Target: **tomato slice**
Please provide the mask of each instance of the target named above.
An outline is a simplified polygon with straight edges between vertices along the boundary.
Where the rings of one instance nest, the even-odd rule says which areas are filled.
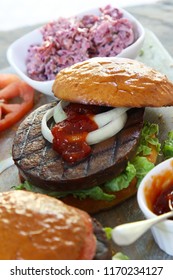
[[[8,73],[9,74],[5,73],[1,73],[0,76],[0,89],[2,89],[11,83],[17,81],[21,80],[20,79],[17,75]]]
[[[0,132],[10,127],[17,122],[25,115],[31,110],[34,104],[34,89],[19,79],[16,75],[10,74],[1,74],[0,77],[0,128]],[[20,103],[13,104],[13,99],[17,97],[20,99]]]

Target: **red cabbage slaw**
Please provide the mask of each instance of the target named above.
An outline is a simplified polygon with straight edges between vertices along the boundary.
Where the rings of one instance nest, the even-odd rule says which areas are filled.
[[[27,73],[30,78],[40,81],[51,80],[55,79],[56,74],[62,69],[81,61],[94,57],[103,57],[114,56],[120,53],[124,49],[133,43],[135,39],[132,23],[126,18],[124,18],[122,13],[119,9],[108,6],[99,9],[100,13],[99,15],[88,14],[81,17],[60,18],[56,21],[51,22],[42,27],[40,31],[41,31],[43,39],[42,44],[38,45],[32,45],[29,47],[26,61]]]

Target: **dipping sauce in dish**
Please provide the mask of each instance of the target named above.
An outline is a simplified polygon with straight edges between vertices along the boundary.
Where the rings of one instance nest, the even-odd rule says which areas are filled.
[[[137,198],[139,206],[147,220],[156,217],[162,213],[170,211],[168,207],[168,201],[170,197],[173,207],[173,195],[172,191],[173,187],[173,157],[162,162],[154,167],[144,178],[141,182],[138,188]],[[159,248],[169,255],[173,256],[173,220],[170,218],[160,222],[152,227],[151,230],[154,239]],[[154,213],[154,208],[157,208],[157,213]]]
[[[170,198],[173,206],[173,181],[172,170],[167,170],[165,171],[164,171],[158,175],[153,175],[152,180],[152,188],[150,185],[150,191],[146,184],[145,191],[144,189],[145,193],[147,204],[149,208],[154,214],[159,215],[170,211],[169,205],[168,203]]]
[[[158,197],[157,196],[153,205],[153,211],[156,215],[160,215],[170,211],[169,204],[169,199],[170,199],[172,203],[173,199],[173,185],[172,185],[167,189],[162,191]]]

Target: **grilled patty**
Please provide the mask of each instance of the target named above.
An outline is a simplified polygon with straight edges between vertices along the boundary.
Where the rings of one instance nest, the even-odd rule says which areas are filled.
[[[135,153],[143,123],[144,108],[134,109],[128,110],[128,119],[123,130],[113,137],[98,144],[92,146],[92,151],[91,155],[82,161],[72,165],[64,162],[60,156],[52,149],[52,145],[45,140],[41,132],[41,121],[43,116],[47,110],[53,107],[57,103],[53,102],[42,106],[33,112],[22,122],[17,131],[14,139],[12,152],[13,158],[19,170],[20,175],[26,180],[30,181],[34,185],[49,190],[65,191],[90,188],[90,187],[102,184],[107,180],[109,180],[121,173],[125,167],[128,160],[132,158]]]

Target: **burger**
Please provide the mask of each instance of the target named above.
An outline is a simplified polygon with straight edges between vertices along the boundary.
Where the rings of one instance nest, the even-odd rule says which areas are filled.
[[[73,260],[112,259],[112,254],[110,244],[100,223],[94,219],[91,218],[88,213],[65,204],[57,199],[41,194],[24,191],[15,191],[0,193],[0,239],[1,243],[0,258],[2,260]]]
[[[144,119],[145,107],[157,107],[173,105],[173,84],[169,82],[166,76],[136,60],[114,57],[99,57],[90,59],[73,65],[60,71],[57,75],[53,85],[53,92],[57,100],[44,105],[33,112],[22,122],[17,131],[14,139],[12,152],[13,158],[23,182],[17,189],[25,189],[35,192],[42,192],[58,198],[66,203],[91,213],[95,213],[113,207],[136,193],[139,182],[142,178],[156,163],[160,145],[157,136],[159,127],[155,124],[146,123]]]

